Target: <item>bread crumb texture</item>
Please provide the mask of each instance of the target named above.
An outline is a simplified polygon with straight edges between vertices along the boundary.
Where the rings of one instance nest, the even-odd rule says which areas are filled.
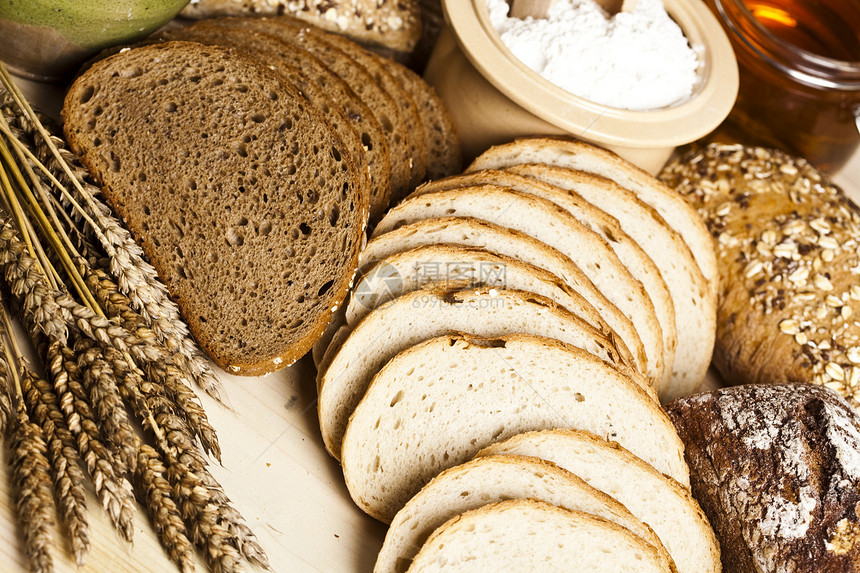
[[[325,326],[332,308],[340,305],[355,267],[366,213],[356,204],[358,175],[341,143],[323,117],[295,91],[266,68],[229,50],[184,41],[127,50],[96,64],[76,81],[66,97],[64,115],[67,138],[103,187],[108,202],[118,211],[164,280],[200,345],[220,366],[239,374],[257,374],[287,366],[305,352]]]
[[[856,571],[860,563],[860,421],[852,408],[839,395],[825,388],[806,384],[740,386],[676,400],[666,407],[686,447],[686,456],[692,472],[692,490],[718,534],[725,570],[744,573],[758,571]]]
[[[804,160],[770,149],[714,144],[679,159],[665,169],[660,178],[687,198],[704,218],[716,243],[720,270],[720,293],[717,340],[714,362],[728,383],[812,382],[839,392],[855,406],[860,402],[860,318],[855,312],[860,304],[860,211],[844,192]]]

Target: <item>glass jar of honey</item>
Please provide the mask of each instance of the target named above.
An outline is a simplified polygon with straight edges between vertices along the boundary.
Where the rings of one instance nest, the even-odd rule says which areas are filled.
[[[854,0],[706,0],[729,36],[737,57],[740,71],[740,86],[738,99],[728,121],[730,128],[748,143],[773,146],[803,157],[824,171],[834,172],[844,165],[860,144],[860,1]]]

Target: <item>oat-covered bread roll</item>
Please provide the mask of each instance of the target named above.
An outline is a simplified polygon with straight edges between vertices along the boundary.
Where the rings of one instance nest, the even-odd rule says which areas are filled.
[[[720,276],[720,290],[714,363],[727,383],[812,382],[836,390],[856,406],[860,397],[860,324],[854,310],[860,310],[860,210],[841,190],[805,161],[777,151],[733,145],[714,144],[673,161],[661,174],[661,179],[686,197],[703,216],[716,242]]]
[[[332,32],[343,34],[359,42],[382,47],[398,52],[411,52],[421,36],[421,16],[419,4],[414,0],[197,0],[192,0],[180,15],[188,18],[201,19],[222,16],[268,16],[289,15]]]
[[[665,406],[685,445],[685,456],[691,470],[692,491],[714,528],[721,546],[724,571],[735,573],[813,573],[858,571],[860,556],[860,418],[842,398],[827,389],[807,384],[745,385],[682,398]]]

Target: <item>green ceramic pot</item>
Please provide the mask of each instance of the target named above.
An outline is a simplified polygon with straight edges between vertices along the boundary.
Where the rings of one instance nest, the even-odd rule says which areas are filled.
[[[154,31],[175,17],[190,0],[0,0],[0,58],[14,73],[35,79],[46,80],[58,80],[68,76],[85,60],[103,48],[136,40]]]

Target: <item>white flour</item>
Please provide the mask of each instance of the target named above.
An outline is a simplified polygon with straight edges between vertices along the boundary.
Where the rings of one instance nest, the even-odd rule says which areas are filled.
[[[634,10],[611,18],[592,0],[557,0],[546,19],[516,19],[507,17],[509,6],[506,0],[487,0],[492,24],[506,45],[518,59],[549,81],[573,94],[606,106],[634,110],[654,109],[678,103],[690,97],[697,80],[697,57],[680,28],[667,14],[660,0],[638,0]]]

